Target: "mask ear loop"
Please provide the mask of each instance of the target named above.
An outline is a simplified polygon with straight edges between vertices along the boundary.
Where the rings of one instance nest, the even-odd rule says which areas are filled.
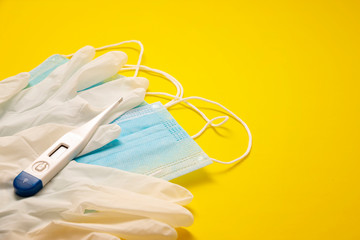
[[[169,108],[174,105],[184,101],[192,99],[196,99],[211,103],[216,105],[220,107],[227,112],[241,124],[245,129],[248,135],[249,139],[247,148],[244,154],[237,158],[231,161],[227,162],[221,161],[213,158],[209,158],[213,161],[216,162],[223,164],[231,164],[241,160],[248,156],[251,150],[252,146],[252,135],[249,128],[245,122],[241,119],[234,113],[219,103],[201,97],[193,96],[192,97],[188,97],[177,100],[167,106]],[[208,125],[210,125],[212,121],[216,120],[216,118],[209,120],[200,132],[195,135],[199,136],[203,133]],[[224,119],[224,121],[219,124],[222,125],[225,121]],[[221,117],[217,117],[218,120]]]
[[[199,132],[192,136],[190,137],[194,139],[200,136],[206,129],[210,124],[213,127],[218,127],[222,125],[228,121],[229,117],[227,116],[219,116],[214,118],[210,120],[202,111],[192,104],[184,100],[182,101],[185,103],[202,116],[206,123],[202,129]],[[167,109],[168,108],[176,104],[180,103],[180,101],[175,100],[176,99],[182,100],[182,98],[178,98],[175,96],[167,93],[159,92],[155,92],[154,95],[162,95],[174,98],[174,103],[173,101],[173,103],[170,102],[164,105]],[[219,123],[215,124],[212,123],[217,120],[219,119],[225,119]],[[171,104],[170,106],[168,105]]]
[[[153,72],[159,74],[163,76],[168,80],[175,86],[177,91],[175,96],[170,94],[167,96],[178,99],[179,98],[183,98],[183,91],[184,93],[183,87],[179,81],[169,74],[163,71],[145,66],[143,65],[134,65],[126,64],[125,67],[127,67],[119,70],[122,71],[127,71],[136,69],[137,66],[140,70],[145,71]],[[166,95],[166,93],[160,92],[148,92],[145,94],[150,95]],[[168,104],[171,102],[175,101],[175,99],[172,99]]]
[[[143,45],[140,41],[136,40],[127,40],[129,41],[124,41],[117,43],[109,45],[103,46],[104,47],[95,48],[95,51],[100,51],[105,49],[114,47],[125,44],[130,43],[137,43],[140,47],[140,51],[138,60],[136,65],[129,65],[131,66],[135,66],[135,70],[134,77],[137,77],[139,72],[140,66],[142,59],[144,51],[144,49]],[[69,57],[73,56],[75,54],[71,54],[67,55],[61,55],[68,58]],[[127,66],[126,64],[125,66]]]
[[[192,108],[202,116],[206,122],[203,128],[196,134],[191,137],[194,139],[199,137],[207,128],[210,124],[213,127],[218,127],[222,125],[228,121],[229,117],[227,116],[219,116],[214,118],[210,120],[202,111],[192,104],[186,101],[190,99],[198,99],[203,101],[212,103],[222,108],[226,111],[243,125],[246,130],[249,137],[248,147],[245,153],[241,156],[229,162],[218,161],[217,159],[209,158],[216,162],[224,164],[231,164],[235,162],[239,161],[245,158],[250,152],[252,145],[252,136],[250,130],[244,121],[239,118],[238,116],[222,105],[216,102],[200,97],[189,97],[183,98],[183,94],[184,90],[180,82],[169,74],[163,71],[145,66],[141,65],[144,49],[143,45],[140,41],[136,40],[130,40],[104,46],[103,47],[95,48],[95,51],[98,51],[128,43],[137,43],[141,48],[138,61],[136,65],[126,64],[124,68],[119,71],[124,71],[135,70],[134,77],[137,77],[139,70],[149,71],[157,73],[163,76],[175,85],[177,92],[175,96],[167,93],[161,92],[147,92],[147,95],[163,95],[174,98],[171,101],[164,105],[166,108],[170,108],[172,106],[181,102],[185,103]],[[214,121],[220,119],[225,119],[217,124],[213,124]],[[61,55],[68,58],[75,54],[70,54],[68,55]]]
[[[148,71],[157,73],[164,76],[165,78],[174,84],[177,90],[177,94],[176,95],[172,95],[167,93],[161,92],[148,92],[145,94],[150,95],[162,95],[167,96],[173,98],[171,101],[164,105],[167,108],[168,105],[173,103],[174,102],[178,99],[182,99],[183,97],[183,88],[180,82],[175,78],[169,74],[163,71],[156,69],[151,68],[146,66],[141,65],[139,66],[140,70]],[[227,116],[223,116],[217,117],[211,120],[200,110],[197,107],[190,103],[186,101],[183,101],[192,108],[198,113],[202,116],[207,123],[206,124],[198,133],[193,136],[192,137],[192,138],[196,138],[202,134],[206,129],[209,124],[213,127],[218,127],[225,123],[230,118]],[[124,65],[128,68],[124,68],[119,71],[123,71],[134,70],[136,66],[134,65]],[[221,118],[225,120],[217,124],[213,124],[213,120],[214,121]]]

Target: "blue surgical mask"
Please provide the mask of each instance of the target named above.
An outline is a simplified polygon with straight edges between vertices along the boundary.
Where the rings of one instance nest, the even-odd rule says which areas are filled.
[[[113,122],[121,126],[122,132],[118,138],[99,149],[74,159],[79,162],[115,168],[124,170],[158,177],[169,180],[193,171],[214,162],[225,164],[231,164],[240,161],[246,157],[250,152],[252,144],[252,137],[250,131],[245,122],[227,108],[216,102],[199,97],[191,97],[183,98],[183,89],[180,83],[170,75],[160,70],[154,69],[140,65],[143,49],[141,44],[141,52],[137,65],[128,65],[122,70],[127,71],[131,69],[135,71],[135,76],[137,76],[139,70],[149,71],[162,75],[174,84],[177,89],[177,94],[173,95],[159,92],[153,93],[148,92],[147,94],[154,95],[163,95],[174,99],[164,105],[160,103],[147,104],[145,102],[139,106],[127,112]],[[241,124],[243,125],[249,137],[248,146],[245,153],[239,157],[231,161],[225,162],[212,158],[208,157],[193,139],[201,135],[209,126],[214,127],[222,126],[229,118],[228,116],[221,116],[210,119],[196,107],[188,102],[193,99],[209,102],[216,105],[225,111]],[[206,122],[205,126],[198,133],[191,137],[182,128],[169,113],[167,109],[181,102],[183,102],[196,111],[203,117]],[[32,86],[40,82],[56,68],[68,61],[65,55],[53,55],[35,69],[30,72],[31,76],[28,87]],[[102,47],[97,50],[100,50],[134,41],[126,41],[118,44]],[[215,124],[214,120],[224,119],[222,122]],[[112,80],[111,78],[96,85],[99,85]]]
[[[175,120],[163,105],[159,102],[151,104],[148,104],[138,107],[127,112],[113,122],[119,125],[122,129],[120,136],[115,140],[99,149],[75,159],[77,162],[105,166],[132,172],[159,177],[168,180],[175,178],[205,166],[213,162],[210,159],[198,145]]]
[[[121,126],[122,132],[118,138],[103,147],[74,160],[84,163],[109,167],[116,168],[132,172],[155,176],[169,180],[198,169],[211,163],[209,158],[196,143],[181,127],[161,103],[146,104],[145,102],[138,107],[127,112],[113,122]],[[64,56],[56,54],[50,57],[34,69],[30,71],[31,78],[27,87],[33,86],[39,83],[49,75],[55,69],[68,61]],[[94,87],[103,83],[102,82],[91,87]],[[108,79],[103,82],[112,80]]]

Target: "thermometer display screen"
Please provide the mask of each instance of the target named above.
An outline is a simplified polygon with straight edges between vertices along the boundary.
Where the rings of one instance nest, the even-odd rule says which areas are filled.
[[[54,152],[53,151],[49,157],[55,159],[59,158],[59,157],[69,148],[63,145],[60,145]]]

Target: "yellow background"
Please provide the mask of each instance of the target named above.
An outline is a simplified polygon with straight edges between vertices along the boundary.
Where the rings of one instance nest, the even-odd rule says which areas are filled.
[[[187,187],[195,196],[189,207],[196,217],[193,226],[179,231],[179,239],[242,239],[246,240],[271,239],[360,239],[360,193],[359,188],[360,170],[359,138],[360,134],[359,79],[360,6],[359,1],[196,1],[118,1],[64,0],[60,1],[38,0],[0,0],[0,79],[25,71],[29,71],[54,53],[69,54],[88,44],[96,47],[132,39],[141,40],[145,46],[144,64],[167,71],[174,76],[183,84],[186,96],[201,96],[220,102],[235,112],[248,123],[255,139],[251,155],[242,163],[230,166],[215,164],[173,181]],[[215,130],[209,129],[197,141],[210,156],[227,161],[239,156],[245,150],[247,139],[244,129],[232,119],[222,128]],[[196,133],[204,123],[195,113],[185,108],[177,106],[170,111],[190,135]],[[150,91],[165,91],[174,93],[174,87],[163,79],[141,73],[150,79]],[[135,49],[123,48],[129,54],[129,63],[135,63],[138,53]],[[219,116],[219,112],[205,109],[210,116]],[[208,108],[212,105],[194,101],[199,106]],[[146,97],[149,102],[158,101],[156,97]],[[137,48],[136,44],[128,46]]]

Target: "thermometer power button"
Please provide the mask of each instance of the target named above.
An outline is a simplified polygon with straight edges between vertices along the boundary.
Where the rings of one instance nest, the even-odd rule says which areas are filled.
[[[33,169],[34,170],[38,172],[42,172],[43,171],[49,167],[49,164],[47,162],[43,161],[40,161],[35,163],[34,162]]]

